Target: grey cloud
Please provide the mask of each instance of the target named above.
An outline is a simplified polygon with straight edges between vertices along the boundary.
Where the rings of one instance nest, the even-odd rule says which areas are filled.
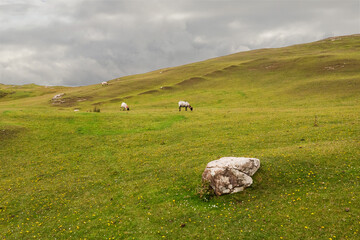
[[[168,1],[162,0],[144,1],[106,1],[94,0],[90,1],[70,0],[56,1],[20,0],[4,1],[0,5],[0,83],[15,84],[35,83],[45,85],[67,85],[74,86],[91,84],[130,74],[145,72],[166,67],[175,66],[241,51],[267,47],[278,47],[318,40],[328,36],[358,33],[360,29],[359,4],[358,0],[340,1],[280,1],[237,1],[233,0],[191,1]]]

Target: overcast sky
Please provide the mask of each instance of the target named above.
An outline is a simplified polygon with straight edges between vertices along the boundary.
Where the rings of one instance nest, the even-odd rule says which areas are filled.
[[[142,73],[162,68],[176,66],[242,51],[263,48],[279,47],[319,40],[327,37],[360,33],[360,0],[231,0],[76,0],[0,0],[0,84],[26,84],[78,86],[92,84],[131,74]]]

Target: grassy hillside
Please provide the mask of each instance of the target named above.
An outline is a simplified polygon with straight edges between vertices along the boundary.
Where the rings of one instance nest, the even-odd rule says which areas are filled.
[[[265,49],[239,53],[192,64],[111,80],[108,86],[94,85],[72,88],[29,85],[19,86],[0,85],[0,237],[4,239],[240,239],[358,239],[360,226],[360,125],[360,35],[352,35],[327,39],[317,42],[276,49]],[[201,198],[197,193],[201,184],[201,175],[207,163],[224,156],[258,157],[262,166],[254,176],[254,185],[241,193],[219,197]],[[178,100],[188,100],[194,108],[193,112],[177,111]],[[62,102],[52,103],[52,96],[65,92]],[[131,109],[128,113],[119,110],[122,101],[126,101]],[[95,106],[101,109],[100,113],[90,112]]]

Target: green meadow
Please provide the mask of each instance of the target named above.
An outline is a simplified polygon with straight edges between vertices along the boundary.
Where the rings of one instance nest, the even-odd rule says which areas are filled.
[[[151,72],[110,80],[108,86],[94,85],[75,87],[25,85],[21,86],[0,85],[0,239],[7,239],[334,239],[360,239],[360,34],[326,39],[316,42],[275,49],[265,49],[243,52],[177,67],[161,69]],[[208,162],[226,156],[260,158],[261,167],[253,177],[254,184],[240,193],[221,196],[201,195],[201,176]],[[179,112],[177,104],[181,100],[189,101],[195,110]],[[52,96],[65,92],[61,102],[51,102]],[[120,104],[124,101],[129,105],[131,111],[120,111]],[[96,106],[101,112],[92,112]]]

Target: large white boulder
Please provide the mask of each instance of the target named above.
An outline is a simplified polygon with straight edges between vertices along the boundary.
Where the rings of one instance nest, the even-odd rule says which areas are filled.
[[[250,186],[253,182],[251,176],[259,169],[260,165],[260,160],[255,158],[235,157],[224,157],[217,160],[212,161],[208,163],[202,175],[202,179],[204,182],[208,182],[215,192],[216,195],[220,195],[239,192]]]

